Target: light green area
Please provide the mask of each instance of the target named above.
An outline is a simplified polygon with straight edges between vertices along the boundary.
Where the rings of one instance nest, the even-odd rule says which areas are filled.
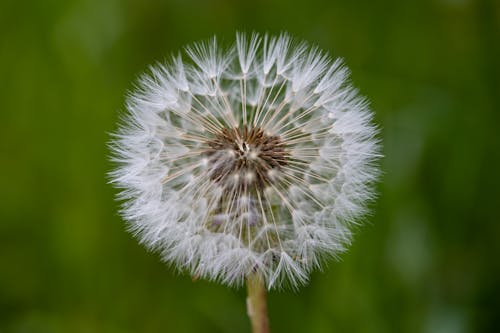
[[[0,11],[0,333],[15,332],[249,332],[244,292],[179,275],[161,263],[157,255],[149,253],[129,235],[117,214],[116,191],[106,183],[109,132],[114,132],[127,90],[133,89],[133,81],[149,64],[162,59],[186,44],[215,34],[232,42],[235,30],[279,32],[285,30],[347,60],[356,86],[370,98],[384,145],[383,178],[379,186],[380,195],[365,225],[358,229],[350,251],[323,272],[314,272],[309,285],[296,292],[273,292],[269,297],[272,332],[493,332],[500,328],[500,213],[500,46],[500,1],[445,0],[403,1],[232,1],[227,0],[125,1],[1,0]]]

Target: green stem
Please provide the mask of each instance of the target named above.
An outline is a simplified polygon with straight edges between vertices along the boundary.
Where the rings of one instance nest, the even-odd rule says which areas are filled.
[[[252,333],[269,333],[269,325],[267,313],[266,292],[263,280],[259,275],[253,274],[247,278],[247,310],[252,326]]]

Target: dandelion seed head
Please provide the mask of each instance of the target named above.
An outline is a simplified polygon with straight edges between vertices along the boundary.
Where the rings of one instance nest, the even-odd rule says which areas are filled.
[[[234,286],[241,285],[249,274],[259,273],[269,289],[286,285],[296,287],[307,282],[311,270],[321,267],[327,258],[338,256],[352,240],[351,227],[366,213],[366,204],[375,197],[372,188],[378,174],[379,145],[367,102],[347,83],[348,71],[340,59],[333,60],[324,52],[303,42],[297,42],[288,35],[270,36],[237,34],[235,46],[222,48],[216,38],[186,47],[186,56],[177,55],[167,64],[157,64],[141,77],[137,89],[127,100],[128,114],[112,144],[116,169],[111,172],[112,182],[122,189],[119,196],[124,201],[122,213],[133,233],[148,247],[161,253],[163,260],[194,276],[218,281]]]

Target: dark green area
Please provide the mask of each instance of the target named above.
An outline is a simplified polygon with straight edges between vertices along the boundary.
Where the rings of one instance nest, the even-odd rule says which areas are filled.
[[[350,251],[323,272],[314,272],[310,284],[296,292],[272,292],[268,298],[273,332],[492,332],[500,330],[500,65],[500,1],[447,0],[423,1],[272,1],[184,0],[168,1],[31,1],[1,0],[0,11],[0,332],[249,332],[243,291],[178,275],[129,236],[117,214],[116,191],[105,183],[110,166],[106,144],[124,106],[124,95],[147,65],[162,59],[185,44],[215,35],[233,41],[235,29],[276,33],[284,29],[344,59],[351,68],[355,85],[370,98],[384,143],[383,178],[379,185],[380,195],[366,224],[358,230]]]

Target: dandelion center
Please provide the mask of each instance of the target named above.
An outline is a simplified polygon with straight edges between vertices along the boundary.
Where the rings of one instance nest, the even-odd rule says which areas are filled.
[[[263,190],[265,186],[275,180],[281,167],[287,164],[288,153],[287,152],[285,142],[278,136],[265,133],[263,129],[259,127],[249,127],[245,125],[241,127],[225,128],[216,134],[214,138],[208,141],[209,173],[210,179],[228,188],[253,187],[258,190]]]

